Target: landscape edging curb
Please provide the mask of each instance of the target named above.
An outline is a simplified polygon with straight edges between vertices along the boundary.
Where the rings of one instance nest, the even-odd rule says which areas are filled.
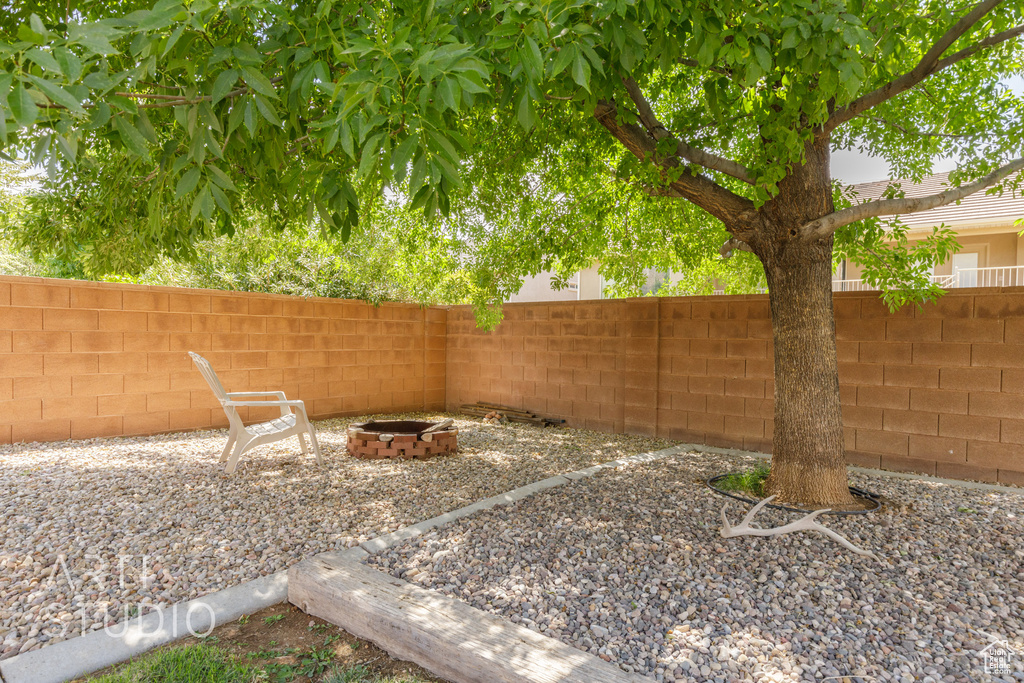
[[[511,504],[546,489],[563,485],[579,479],[592,476],[605,469],[618,467],[623,465],[657,460],[691,450],[682,446],[675,446],[660,450],[642,453],[603,463],[561,475],[556,475],[477,502],[361,543],[359,547],[369,554],[375,554],[407,539],[416,537],[442,525],[455,520],[495,506]],[[334,553],[324,553],[313,557],[332,557]]]
[[[277,572],[191,600],[162,607],[114,628],[125,632],[115,636],[102,629],[37,650],[24,653],[0,662],[0,679],[6,683],[61,683],[134,658],[154,648],[190,635],[189,625],[195,633],[204,633],[212,625],[223,624],[281,602],[287,599],[287,569]]]

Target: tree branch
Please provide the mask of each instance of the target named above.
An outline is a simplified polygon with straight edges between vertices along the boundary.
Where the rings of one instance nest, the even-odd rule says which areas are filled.
[[[727,229],[735,235],[749,234],[754,228],[753,223],[756,219],[756,211],[752,202],[718,185],[705,176],[685,168],[678,179],[667,181],[668,186],[681,196],[725,223]],[[641,160],[652,160],[666,170],[680,168],[679,160],[674,157],[658,158],[655,140],[641,126],[619,122],[617,105],[612,101],[601,100],[597,104],[593,115],[611,134],[633,154]],[[751,222],[750,227],[743,226],[743,222]]]
[[[679,58],[678,63],[682,65],[701,69],[705,68],[709,71],[732,78],[734,74],[734,72],[728,68],[714,65],[706,67],[702,67],[696,60],[685,58]]]
[[[936,72],[962,60],[985,48],[997,45],[1024,34],[1024,25],[1019,25],[1012,28],[987,37],[959,51],[948,57],[942,59],[937,62],[935,70]]]
[[[915,68],[882,86],[858,98],[845,107],[838,109],[831,114],[824,127],[826,134],[865,111],[902,93],[934,74],[986,47],[990,47],[1020,35],[1024,27],[1017,27],[988,37],[969,47],[964,49],[945,59],[941,58],[943,53],[1003,0],[981,0],[937,41],[925,54]]]
[[[724,260],[731,257],[734,251],[744,251],[753,253],[753,249],[745,242],[736,238],[731,238],[724,243],[719,249],[719,252]]]
[[[950,204],[995,184],[1012,174],[1024,168],[1024,157],[1011,162],[970,184],[955,188],[950,188],[937,194],[920,197],[878,200],[865,202],[827,215],[806,224],[800,228],[800,235],[806,239],[815,239],[827,237],[843,226],[868,218],[892,215],[905,215],[928,210]]]
[[[859,117],[869,120],[891,127],[904,133],[910,135],[925,137],[934,137],[950,139],[968,139],[975,136],[964,134],[958,134],[944,133],[937,131],[919,131],[908,128],[900,124],[889,121],[881,117],[868,114],[863,114]]]
[[[636,105],[641,122],[653,138],[658,141],[668,138],[675,140],[677,144],[675,153],[678,157],[687,159],[710,170],[719,171],[749,184],[754,184],[752,173],[746,168],[740,164],[692,146],[675,138],[655,116],[650,104],[643,95],[638,85],[632,78],[627,76],[622,79],[628,93]]]

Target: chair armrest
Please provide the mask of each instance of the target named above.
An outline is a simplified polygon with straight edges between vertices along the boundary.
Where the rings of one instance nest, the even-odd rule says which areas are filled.
[[[232,400],[221,403],[225,407],[279,407],[281,417],[287,416],[293,413],[293,409],[305,416],[305,408],[302,400],[265,400],[239,401]]]
[[[233,399],[236,397],[247,396],[273,396],[281,400],[287,400],[283,391],[271,391],[267,392],[228,392],[227,396]]]
[[[299,407],[304,408],[304,404],[302,400],[282,400],[242,401],[238,401],[232,400],[221,403],[225,406],[236,407],[248,406],[251,407],[274,407],[278,406]]]

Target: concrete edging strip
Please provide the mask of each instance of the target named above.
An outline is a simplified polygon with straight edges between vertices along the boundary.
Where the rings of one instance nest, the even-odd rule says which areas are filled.
[[[511,504],[546,489],[563,485],[582,478],[593,476],[604,469],[613,468],[629,464],[656,460],[690,450],[681,446],[677,446],[657,451],[638,454],[603,463],[562,475],[556,475],[479,501],[475,503],[361,543],[360,547],[370,554],[377,553],[405,540],[419,536],[447,523],[495,506]],[[323,554],[316,557],[323,557],[328,554]]]
[[[137,657],[149,650],[195,633],[202,634],[218,624],[223,624],[281,602],[287,598],[287,571],[284,570],[195,599],[163,607],[111,629],[111,633],[103,629],[0,661],[0,676],[5,683],[61,683]]]

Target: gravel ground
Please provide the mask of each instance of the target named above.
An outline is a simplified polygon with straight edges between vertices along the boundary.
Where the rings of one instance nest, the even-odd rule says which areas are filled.
[[[769,539],[720,537],[720,511],[725,504],[735,525],[748,507],[712,493],[702,483],[705,477],[755,462],[746,457],[686,454],[657,462],[626,466],[466,518],[368,558],[369,563],[395,576],[440,591],[658,680],[771,681],[980,681],[1001,679],[985,672],[979,652],[992,640],[1005,640],[1018,651],[1015,672],[1002,679],[1024,681],[1024,493],[997,493],[888,477],[851,476],[854,484],[898,502],[868,516],[823,516],[822,523],[883,558],[881,563],[851,553],[821,534],[810,532]],[[777,526],[797,518],[794,513],[764,510],[754,524]]]
[[[226,430],[134,438],[119,438],[0,446],[0,653],[0,660],[116,622],[159,605],[187,600],[282,569],[316,553],[346,547],[551,475],[669,445],[657,439],[520,425],[493,426],[459,419],[461,454],[425,461],[369,461],[349,457],[344,450],[346,425],[361,418],[316,422],[326,466],[318,469],[312,456],[302,456],[294,439],[262,447],[244,455],[236,474],[224,475],[217,461],[226,439]],[[440,414],[374,417],[438,419]]]

